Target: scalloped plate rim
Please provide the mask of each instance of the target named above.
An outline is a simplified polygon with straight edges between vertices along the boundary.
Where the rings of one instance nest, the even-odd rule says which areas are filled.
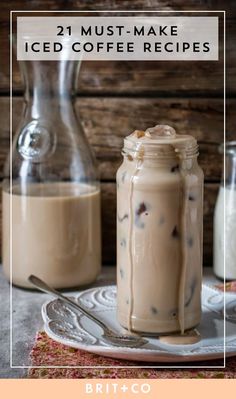
[[[154,349],[140,348],[130,348],[114,346],[91,345],[73,341],[68,338],[62,338],[52,332],[49,326],[50,321],[52,321],[47,314],[47,306],[51,303],[59,299],[53,298],[43,303],[41,312],[44,323],[44,329],[46,333],[50,338],[59,343],[76,349],[82,350],[99,355],[112,358],[123,360],[136,361],[145,363],[146,362],[170,363],[175,362],[179,363],[196,362],[201,361],[222,359],[225,353],[221,351],[216,352],[200,353],[192,353],[186,354],[176,353],[165,351],[162,352]],[[93,292],[100,289],[105,288],[107,289],[116,287],[114,285],[110,285],[106,286],[101,286],[87,289],[76,294],[76,298],[85,293]],[[234,350],[228,352],[226,351],[225,355],[227,358],[236,356],[236,345]],[[223,292],[207,284],[203,284],[209,289],[223,295]],[[115,368],[116,366],[104,366],[104,368],[111,367]],[[137,361],[137,354],[139,358]]]

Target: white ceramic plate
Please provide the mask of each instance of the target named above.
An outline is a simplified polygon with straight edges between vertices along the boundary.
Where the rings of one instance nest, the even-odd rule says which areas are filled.
[[[223,320],[224,298],[223,293],[206,285],[203,285],[202,296],[202,320],[198,329],[201,334],[201,341],[195,344],[189,345],[172,345],[160,342],[158,338],[148,338],[148,343],[140,348],[117,347],[104,342],[102,338],[102,329],[89,320],[83,315],[77,312],[59,300],[51,300],[44,304],[42,308],[42,314],[45,325],[45,331],[52,339],[66,345],[105,356],[122,359],[155,363],[160,362],[164,363],[171,362],[190,362],[222,358],[224,354],[224,324]],[[116,286],[108,286],[90,289],[82,292],[73,299],[77,299],[93,313],[103,321],[118,332],[124,332],[116,320]],[[227,293],[226,296],[226,310],[227,318],[232,320],[226,320],[226,356],[231,356],[236,355],[236,295]]]

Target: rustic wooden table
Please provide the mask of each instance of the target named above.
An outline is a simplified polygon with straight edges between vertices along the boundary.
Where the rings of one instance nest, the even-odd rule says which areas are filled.
[[[48,298],[49,295],[35,291],[29,291],[14,287],[12,290],[12,331],[10,328],[10,286],[3,274],[1,266],[0,268],[0,290],[2,299],[1,303],[0,320],[1,320],[0,327],[0,378],[24,378],[27,374],[27,368],[29,365],[29,354],[34,342],[34,339],[37,331],[43,328],[43,324],[41,316],[41,306]],[[108,267],[103,267],[101,275],[93,286],[100,286],[114,284],[116,279],[115,274],[115,266]],[[216,279],[212,273],[212,268],[204,268],[204,281],[215,283]],[[10,355],[11,348],[10,344],[11,338],[10,330],[12,333],[12,369],[10,366]],[[80,292],[77,289],[74,293]]]

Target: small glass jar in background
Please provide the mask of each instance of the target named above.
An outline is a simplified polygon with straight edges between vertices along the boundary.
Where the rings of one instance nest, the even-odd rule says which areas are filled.
[[[231,280],[236,279],[236,141],[227,142],[225,148],[226,163],[225,168],[225,186],[224,183],[224,173],[222,173],[222,178],[215,209],[214,218],[214,272],[217,277],[224,278],[224,224],[225,226],[225,280]],[[220,153],[223,154],[224,150],[223,143],[219,148]],[[225,216],[225,225],[224,222],[224,214]],[[224,205],[225,207],[225,213],[224,210]]]

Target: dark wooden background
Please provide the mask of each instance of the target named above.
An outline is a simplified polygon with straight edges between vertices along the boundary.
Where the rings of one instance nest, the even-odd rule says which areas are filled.
[[[87,136],[95,152],[98,161],[102,184],[103,255],[104,263],[115,264],[115,242],[116,200],[115,173],[121,161],[120,153],[123,137],[136,128],[144,129],[159,123],[171,124],[180,133],[193,135],[200,141],[200,162],[205,174],[204,229],[204,264],[212,264],[212,233],[213,212],[221,175],[222,161],[217,151],[218,144],[223,141],[223,61],[222,40],[220,40],[220,62],[83,62],[78,83],[78,95],[76,106]],[[220,1],[214,0],[191,0],[187,2],[182,0],[129,0],[74,1],[40,0],[19,0],[17,1],[1,2],[0,9],[1,34],[0,39],[0,180],[3,176],[2,168],[9,146],[9,44],[8,40],[9,26],[9,10],[144,10],[226,10],[227,16],[227,139],[236,139],[235,127],[236,117],[236,55],[235,51],[236,35],[236,0]],[[13,107],[14,111],[13,126],[14,131],[21,114],[23,89],[17,65],[14,61],[13,72]],[[220,27],[222,33],[222,20]]]

